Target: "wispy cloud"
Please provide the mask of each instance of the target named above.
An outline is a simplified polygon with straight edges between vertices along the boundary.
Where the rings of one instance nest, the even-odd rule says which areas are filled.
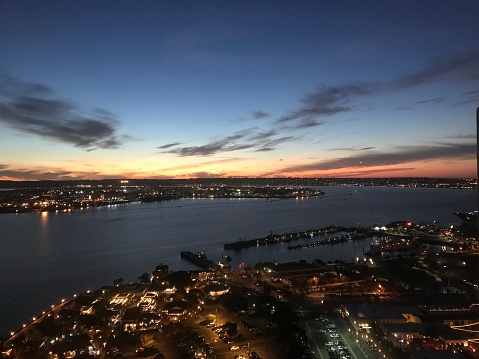
[[[253,111],[251,112],[251,116],[255,119],[263,119],[271,117],[271,115],[270,114],[260,110],[256,110],[258,111]]]
[[[470,82],[479,80],[479,50],[475,50],[469,53],[445,55],[436,58],[427,63],[420,69],[409,73],[399,78],[381,82],[371,82],[367,83],[353,82],[332,86],[319,86],[313,91],[299,99],[298,106],[277,117],[273,117],[267,112],[260,110],[251,111],[250,116],[254,119],[261,119],[263,124],[270,127],[262,130],[254,129],[249,129],[212,140],[204,145],[196,146],[181,146],[181,143],[172,143],[157,147],[164,153],[169,153],[181,156],[210,156],[222,153],[243,150],[249,150],[253,152],[267,152],[275,150],[281,143],[299,141],[304,137],[300,135],[317,127],[326,125],[331,117],[338,114],[371,109],[375,105],[367,104],[360,100],[380,94],[394,93],[415,87],[433,83],[441,80]],[[442,104],[446,99],[439,97],[422,99],[400,107],[396,110],[412,110],[419,106]],[[371,160],[380,162],[381,158],[390,160],[404,158],[406,162],[415,155],[406,151],[400,151],[395,153],[378,155],[368,154]],[[354,156],[338,160],[323,166],[350,166],[355,160]],[[471,91],[464,94],[470,102],[479,98],[479,91]],[[372,146],[359,149],[349,149],[353,151],[368,151],[376,149]],[[425,146],[417,155],[427,153]],[[450,154],[454,153],[451,148],[445,147]],[[427,155],[434,156],[434,152]]]
[[[340,148],[332,148],[327,150],[330,151],[363,151],[375,149],[375,147],[367,147],[359,148],[347,147],[344,147]]]
[[[461,139],[459,140],[466,139],[476,139],[476,134],[457,134],[455,135],[448,135],[443,138],[446,139]]]
[[[277,134],[277,130],[272,130],[256,132],[252,129],[246,129],[225,137],[214,140],[204,145],[198,146],[177,147],[176,145],[167,147],[162,153],[169,153],[184,157],[189,156],[210,156],[220,153],[231,152],[241,150],[250,150],[256,152],[261,152],[273,150],[279,145],[283,143],[295,140],[295,137],[291,136],[286,136],[278,138],[273,138]]]
[[[407,89],[413,87],[436,82],[447,78],[451,80],[465,82],[471,82],[473,83],[479,81],[479,49],[474,50],[466,53],[442,55],[433,59],[426,64],[423,69],[404,76],[397,81],[395,86],[401,89]]]
[[[249,140],[254,141],[259,141],[268,139],[278,134],[278,131],[275,129],[271,129],[266,131],[261,131],[256,133],[249,137]]]
[[[267,152],[274,151],[280,144],[300,140],[296,137],[292,136],[283,136],[283,137],[271,139],[264,141],[259,141],[255,146],[255,147],[259,147],[254,151],[257,152]]]
[[[424,65],[424,67],[390,82],[352,83],[335,86],[322,86],[301,98],[299,107],[276,119],[276,124],[295,129],[302,129],[314,127],[325,124],[324,119],[332,115],[359,110],[356,100],[381,93],[393,92],[436,82],[445,79],[464,82],[477,82],[479,78],[479,49],[468,53],[443,55],[433,59]],[[433,98],[418,101],[398,109],[403,110],[410,110],[421,105],[434,105],[444,102],[444,98]],[[468,100],[477,100],[479,91],[473,91],[465,94]]]
[[[181,144],[180,142],[173,142],[175,143],[171,143],[163,145],[156,147],[158,149],[162,150],[177,146]]]
[[[445,101],[443,98],[432,98],[434,99],[429,99],[425,100],[417,101],[413,103],[406,105],[401,106],[397,109],[400,110],[412,110],[419,106],[424,105],[435,105],[441,103]]]
[[[477,91],[470,91],[463,94],[465,98],[465,100],[457,105],[462,105],[472,103],[479,103],[479,90],[475,90]]]
[[[255,152],[270,152],[275,150],[275,148],[273,147],[264,147],[262,148],[256,149]]]
[[[232,135],[216,140],[204,145],[198,146],[194,146],[180,147],[168,149],[163,152],[175,154],[181,156],[210,156],[220,152],[230,152],[240,150],[248,149],[253,147],[253,144],[243,143],[240,141],[246,138],[251,130],[243,130]]]
[[[378,84],[369,83],[371,84],[351,84],[340,86],[326,86],[320,87],[315,91],[304,96],[300,101],[300,106],[296,109],[281,117],[276,120],[276,124],[299,129],[314,127],[324,124],[324,121],[317,119],[319,118],[345,112],[349,112],[355,109],[354,102],[357,98],[373,94],[376,90]]]
[[[114,114],[102,109],[98,109],[85,113],[71,102],[56,98],[53,90],[45,85],[33,83],[24,83],[4,73],[0,73],[0,122],[18,131],[49,139],[58,141],[88,150],[118,148],[125,137],[116,135],[116,129],[119,123]]]

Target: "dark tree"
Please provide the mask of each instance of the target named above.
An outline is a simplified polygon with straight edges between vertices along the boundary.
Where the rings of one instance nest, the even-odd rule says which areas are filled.
[[[113,284],[115,287],[122,286],[124,281],[123,278],[117,278],[119,279],[114,279],[113,282]]]
[[[225,308],[229,310],[234,311],[246,310],[248,307],[248,299],[243,296],[234,294],[232,293],[223,294],[220,298],[222,304]]]
[[[138,277],[139,280],[140,278],[140,280],[142,284],[146,284],[150,283],[150,276],[147,272],[143,273],[140,277]]]

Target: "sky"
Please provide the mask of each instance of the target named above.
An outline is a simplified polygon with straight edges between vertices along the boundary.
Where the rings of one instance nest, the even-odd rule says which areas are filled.
[[[53,180],[127,178],[296,177],[476,177],[476,109],[479,105],[479,2],[475,0],[372,1],[274,0],[75,1],[53,0],[44,1],[0,0],[0,180]]]

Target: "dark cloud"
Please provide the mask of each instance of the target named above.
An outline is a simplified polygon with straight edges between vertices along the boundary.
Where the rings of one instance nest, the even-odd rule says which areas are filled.
[[[0,98],[12,98],[19,97],[27,95],[44,96],[49,96],[55,94],[49,87],[42,84],[36,83],[25,83],[18,80],[14,78],[5,72],[0,70]]]
[[[429,61],[424,68],[411,74],[409,74],[399,79],[395,84],[397,88],[404,89],[431,83],[439,81],[447,78],[452,80],[464,82],[475,82],[479,81],[479,49],[477,49],[466,53],[458,54],[449,54],[440,56]]]
[[[0,74],[0,122],[18,131],[32,134],[41,137],[56,140],[89,150],[118,148],[121,144],[121,139],[116,135],[117,119],[110,112],[100,109],[95,110],[88,114],[84,114],[70,102],[53,97],[54,93],[50,88],[40,84],[32,84],[24,83],[4,74]]]
[[[269,151],[274,149],[274,147],[282,143],[293,141],[293,140],[297,139],[291,136],[286,136],[279,138],[273,138],[277,134],[276,130],[272,130],[256,133],[251,129],[247,129],[228,136],[215,140],[205,145],[173,148],[168,148],[162,152],[175,154],[182,157],[191,156],[210,156],[219,153],[229,152],[249,149],[256,152]]]
[[[355,149],[351,147],[340,147],[338,148],[333,148],[327,150],[329,151],[354,151]]]
[[[309,118],[303,118],[295,123],[293,127],[295,129],[307,129],[319,126],[325,124],[325,121],[319,121],[315,119]]]
[[[238,133],[233,135],[214,141],[205,145],[199,146],[194,146],[175,148],[165,151],[166,153],[170,153],[175,154],[182,157],[189,156],[208,156],[213,155],[217,153],[224,152],[230,152],[240,150],[248,149],[254,147],[254,144],[244,143],[238,143],[234,142],[246,137],[243,133]]]
[[[257,110],[259,111],[253,111],[251,112],[251,116],[255,119],[263,119],[271,117],[270,114],[267,113],[263,111]]]
[[[463,94],[467,96],[472,95],[476,96],[479,95],[479,90],[473,90],[475,91],[470,91]]]
[[[16,179],[33,181],[46,180],[75,180],[84,179],[88,180],[103,179],[105,178],[105,173],[94,171],[63,171],[62,169],[52,168],[47,169],[42,167],[34,168],[16,168],[9,166],[0,164],[0,179],[7,180],[18,180]],[[122,173],[112,174],[110,178],[135,178],[146,173],[140,172],[126,172],[122,171]],[[154,173],[149,174],[150,178],[164,179],[171,178],[171,176],[158,175]]]
[[[374,149],[376,147],[365,147],[357,149],[356,148],[348,147],[344,147],[342,148],[333,148],[328,150],[331,151],[362,151]]]
[[[373,82],[369,83],[354,83],[335,86],[328,86],[318,87],[315,91],[304,96],[300,101],[298,108],[275,120],[275,124],[286,128],[305,129],[319,126],[325,123],[322,119],[336,114],[354,111],[358,109],[355,103],[358,99],[376,94],[380,92],[392,92],[439,81],[443,79],[449,79],[459,81],[477,82],[479,78],[479,49],[468,53],[442,56],[431,60],[424,68],[404,76],[397,80],[390,83]],[[409,110],[421,105],[434,105],[444,102],[444,98],[433,98],[416,102],[400,108],[402,110]],[[478,99],[478,92],[474,91],[466,94],[470,102]]]
[[[250,129],[212,141],[202,146],[180,147],[178,143],[165,145],[157,148],[179,156],[210,156],[218,153],[242,150],[251,150],[255,152],[265,152],[272,151],[281,143],[301,140],[301,136],[274,138],[286,131],[299,131],[312,129],[326,124],[327,118],[336,114],[352,112],[360,109],[369,110],[374,107],[369,104],[358,105],[358,100],[381,93],[390,93],[446,79],[470,81],[479,80],[479,50],[470,53],[444,56],[431,60],[424,68],[404,76],[398,80],[386,82],[354,83],[332,86],[322,86],[300,99],[298,107],[271,121],[272,129],[260,131]],[[418,106],[427,105],[436,105],[445,101],[442,97],[420,100],[397,109],[402,110],[411,110]],[[270,114],[260,110],[251,111],[251,116],[256,119],[271,118]],[[465,94],[471,100],[479,98],[479,91],[472,91]],[[344,162],[344,166],[350,166],[354,158],[337,160],[338,164]],[[374,149],[374,147],[365,147],[361,149],[349,149],[353,151],[365,151]],[[377,156],[377,158],[393,159],[395,154]],[[330,166],[337,166],[331,162]]]
[[[450,135],[443,137],[446,139],[476,139],[476,134],[468,134],[466,135],[462,134],[458,134],[456,135]]]
[[[424,68],[404,76],[397,80],[390,83],[373,82],[369,83],[354,83],[335,86],[327,86],[319,87],[313,92],[306,95],[301,99],[298,108],[275,120],[275,124],[286,128],[305,129],[319,126],[325,123],[322,119],[336,114],[354,111],[358,109],[355,103],[358,99],[376,94],[380,92],[392,92],[439,81],[443,79],[449,79],[459,81],[477,82],[479,78],[479,49],[468,53],[442,56],[431,60]],[[444,98],[433,98],[416,102],[400,108],[402,110],[410,110],[420,105],[434,105],[444,102]],[[477,100],[478,92],[474,91],[466,94],[468,101]]]
[[[274,129],[270,129],[272,130],[262,131],[261,131],[251,136],[249,139],[253,141],[260,140],[264,140],[272,137],[278,134],[278,131]]]
[[[324,86],[319,88],[315,91],[305,96],[300,100],[301,104],[298,109],[292,111],[286,115],[281,117],[276,120],[276,124],[301,129],[315,127],[325,123],[318,120],[318,118],[351,111],[355,108],[353,103],[357,98],[370,95],[374,93],[379,85],[370,83],[372,84],[352,84],[340,86]]]
[[[465,98],[465,100],[461,103],[457,104],[460,105],[462,105],[472,103],[479,103],[479,90],[475,91],[470,91],[463,94]]]
[[[263,147],[274,147],[280,144],[297,140],[299,138],[297,138],[293,136],[286,136],[282,137],[273,139],[263,142],[257,144],[260,145]]]
[[[270,152],[275,150],[275,148],[273,147],[263,147],[265,148],[260,148],[255,150],[255,152]]]
[[[354,97],[372,94],[376,89],[377,84],[351,84],[349,85],[324,87],[320,88],[316,91],[305,96],[302,100],[303,103],[311,113],[327,114],[336,113],[338,108],[341,110],[345,108],[349,108],[349,106],[343,106],[343,104],[347,103]]]
[[[400,110],[412,110],[421,105],[435,105],[441,103],[445,101],[443,98],[432,98],[434,99],[429,99],[415,102],[411,104],[405,105],[398,108]]]
[[[418,161],[444,159],[472,158],[476,156],[476,145],[472,143],[464,144],[440,144],[425,146],[398,147],[395,152],[374,152],[336,159],[289,167],[281,170],[285,172],[301,172],[327,170],[331,170],[345,168],[361,168],[377,166],[382,166],[402,164]]]
[[[420,101],[417,102],[418,105],[427,104],[438,104],[444,102],[444,99],[442,98],[435,98],[431,99]]]
[[[0,178],[10,179],[17,179],[37,181],[38,180],[69,180],[83,178],[87,179],[91,179],[95,176],[100,175],[100,174],[96,172],[74,173],[66,171],[60,170],[47,170],[35,169],[13,168],[9,166],[5,165],[0,165]]]
[[[181,144],[180,142],[174,142],[176,143],[171,143],[156,147],[158,149],[162,150],[167,149],[173,147],[175,147]]]

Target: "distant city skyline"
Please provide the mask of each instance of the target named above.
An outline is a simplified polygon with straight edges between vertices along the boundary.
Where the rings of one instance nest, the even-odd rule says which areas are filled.
[[[0,60],[0,180],[60,180],[118,178],[147,179],[210,177],[476,177],[476,109],[479,105],[479,33],[477,29],[478,2],[465,0],[460,2],[426,0],[421,2],[379,1],[211,1],[125,1],[37,2],[0,0],[0,43],[4,50]]]

